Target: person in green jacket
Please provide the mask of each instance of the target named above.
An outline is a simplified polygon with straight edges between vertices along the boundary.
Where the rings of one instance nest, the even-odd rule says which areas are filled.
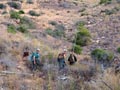
[[[40,53],[39,55],[40,49],[37,49],[36,52],[33,52],[31,58],[32,65],[32,69],[33,71],[37,69],[37,66],[41,67],[39,66],[41,66],[40,59]]]

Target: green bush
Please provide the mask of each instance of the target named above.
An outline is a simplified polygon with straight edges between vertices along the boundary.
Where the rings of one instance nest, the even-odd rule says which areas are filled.
[[[28,5],[29,4],[33,4],[34,3],[33,0],[27,0]]]
[[[91,54],[92,57],[100,62],[105,61],[111,61],[113,59],[114,55],[114,54],[108,51],[101,49],[96,49],[92,51]]]
[[[118,47],[117,50],[118,53],[120,53],[120,47]]]
[[[78,45],[73,45],[73,49],[76,54],[81,54],[82,52],[82,48]]]
[[[7,31],[10,33],[11,33],[15,34],[16,32],[16,27],[14,25],[10,25],[7,27]]]
[[[26,13],[22,10],[19,10],[19,14],[24,14]]]
[[[100,0],[99,4],[110,4],[112,0]]]
[[[11,7],[17,9],[21,9],[21,4],[20,3],[12,2],[8,2],[7,4]]]
[[[12,18],[19,19],[21,18],[19,13],[15,11],[11,11],[10,14],[11,19]]]
[[[41,15],[32,10],[31,9],[28,13],[32,16],[39,16]]]
[[[28,32],[27,28],[23,25],[21,25],[16,29],[20,32],[23,33],[27,33]]]
[[[87,28],[83,27],[85,26],[81,24],[79,24],[77,30],[78,28],[78,31],[76,35],[75,40],[74,40],[77,45],[84,46],[88,45],[91,41],[90,39],[91,37],[90,33]]]
[[[0,4],[0,9],[3,9],[7,7],[3,4]]]
[[[26,26],[26,28],[31,29],[35,29],[36,25],[35,24],[29,17],[25,16],[21,18],[20,19],[20,24]]]

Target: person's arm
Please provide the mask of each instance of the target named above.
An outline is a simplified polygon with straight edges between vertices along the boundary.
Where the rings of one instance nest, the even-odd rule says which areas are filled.
[[[33,58],[34,64],[36,64],[35,57],[34,55]]]

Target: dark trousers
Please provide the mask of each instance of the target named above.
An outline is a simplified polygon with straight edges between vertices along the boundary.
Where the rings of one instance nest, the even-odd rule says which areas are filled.
[[[32,61],[32,69],[33,71],[37,69],[37,67],[40,67],[41,65],[39,60],[35,60],[36,63],[34,65],[34,61]]]
[[[59,62],[59,70],[64,69],[66,65],[65,62],[65,61],[66,60],[63,59],[59,60],[58,64]]]

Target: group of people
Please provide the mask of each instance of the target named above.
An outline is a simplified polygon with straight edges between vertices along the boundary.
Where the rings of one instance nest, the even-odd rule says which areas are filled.
[[[73,51],[72,50],[68,56],[66,55],[68,54],[66,49],[64,49],[62,53],[59,53],[57,59],[56,59],[58,63],[59,67],[59,70],[61,70],[65,68],[66,64],[66,59],[68,61],[70,65],[73,65],[77,60],[77,59]],[[26,59],[27,60],[26,56],[27,58],[28,56],[31,63],[31,67],[32,71],[34,71],[38,68],[36,67],[40,67],[44,65],[41,63],[40,56],[40,49],[39,48],[35,50],[37,51],[31,53],[30,55],[29,52],[27,49],[23,52],[23,60]]]

